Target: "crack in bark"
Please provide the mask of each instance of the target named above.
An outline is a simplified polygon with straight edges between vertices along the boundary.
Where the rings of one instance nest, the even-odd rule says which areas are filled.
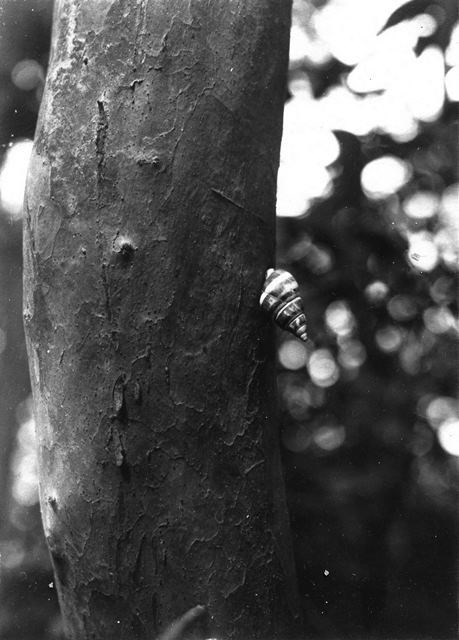
[[[97,101],[98,109],[98,118],[96,136],[95,144],[96,146],[97,168],[97,181],[99,184],[104,180],[103,172],[105,164],[105,149],[108,130],[108,121],[104,106],[103,101],[99,100]]]
[[[222,199],[232,204],[239,209],[244,210],[244,206],[234,200],[229,196],[222,191],[212,187],[211,190],[212,192]]]
[[[105,305],[108,322],[109,320],[110,324],[112,320],[111,303],[110,296],[109,285],[106,272],[106,267],[104,263],[102,266],[102,280],[105,297]]]

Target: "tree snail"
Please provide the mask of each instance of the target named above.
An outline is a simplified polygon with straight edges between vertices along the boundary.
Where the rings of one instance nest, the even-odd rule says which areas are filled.
[[[279,327],[292,333],[303,341],[307,342],[306,321],[302,300],[298,293],[298,284],[294,277],[286,270],[278,269],[268,269],[266,274],[262,292],[259,302],[261,307],[269,313]]]

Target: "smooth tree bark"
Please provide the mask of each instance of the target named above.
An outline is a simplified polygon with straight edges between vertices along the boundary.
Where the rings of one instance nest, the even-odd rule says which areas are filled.
[[[51,60],[28,178],[25,213],[25,321],[38,428],[42,516],[68,636],[73,639],[152,638],[186,611],[203,604],[209,614],[198,635],[249,640],[297,637],[299,616],[278,445],[271,327],[257,306],[265,271],[274,262],[275,196],[288,49],[290,6],[287,0],[59,0],[56,5]]]

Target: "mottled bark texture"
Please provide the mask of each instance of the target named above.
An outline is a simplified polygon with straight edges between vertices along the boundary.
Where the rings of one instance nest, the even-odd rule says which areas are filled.
[[[287,0],[61,0],[56,7],[52,55],[27,186],[25,241],[25,315],[40,446],[42,514],[70,639],[149,639],[192,606],[204,603],[210,612],[207,633],[226,639],[283,639],[296,634],[296,602],[276,427],[271,328],[257,306],[265,269],[273,264],[276,181],[287,57],[290,7]]]

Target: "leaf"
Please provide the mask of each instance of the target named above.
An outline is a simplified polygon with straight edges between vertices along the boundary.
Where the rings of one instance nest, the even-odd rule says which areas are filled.
[[[405,20],[408,20],[422,13],[430,13],[427,10],[432,3],[431,0],[411,0],[403,5],[393,12],[379,32],[378,35],[387,29],[396,25]]]
[[[312,67],[308,68],[307,72],[312,85],[314,98],[316,99],[325,95],[326,93],[332,86],[339,85],[344,74],[348,73],[351,67],[334,58],[320,68]]]

